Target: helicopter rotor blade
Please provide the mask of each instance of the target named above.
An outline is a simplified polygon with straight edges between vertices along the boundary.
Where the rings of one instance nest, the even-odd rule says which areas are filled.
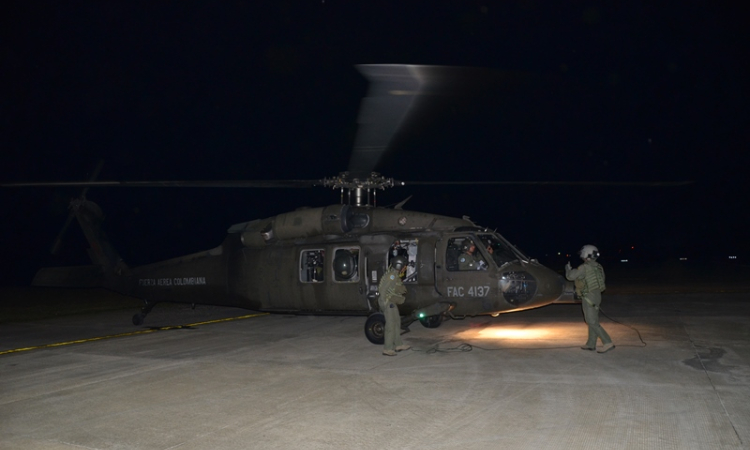
[[[367,96],[362,100],[358,121],[358,128],[354,146],[347,171],[355,178],[365,178],[374,170],[387,148],[389,143],[401,125],[410,110],[416,96],[420,94],[422,83],[418,66],[408,65],[358,65],[357,69],[369,80],[369,88]]]
[[[53,243],[50,249],[51,255],[56,255],[60,249],[62,245],[63,238],[75,217],[75,212],[71,207],[67,218],[64,224]],[[99,175],[104,165],[104,161],[102,158],[96,165],[89,179],[89,182],[93,182]],[[86,185],[78,198],[85,200],[86,195],[90,186]]]
[[[83,187],[87,188],[92,187],[186,187],[205,188],[209,187],[224,188],[306,188],[322,184],[321,180],[162,180],[160,181],[84,181],[62,182],[29,182],[7,183],[0,184],[3,187]]]
[[[527,74],[520,72],[503,71],[470,67],[390,64],[356,65],[356,67],[369,82],[368,93],[362,101],[359,114],[357,134],[348,169],[351,178],[365,178],[376,169],[396,135],[404,129],[412,125],[411,120],[417,116],[423,116],[421,97],[481,96],[486,89],[495,89],[499,86],[510,88],[531,77]]]
[[[64,224],[53,243],[50,249],[50,253],[55,256],[59,251],[62,245],[63,238],[71,224],[75,216],[75,212],[71,210]]]
[[[160,181],[80,181],[58,182],[29,182],[1,183],[0,187],[145,187],[173,187],[216,188],[304,188],[327,185],[323,180],[164,180]],[[426,186],[449,185],[528,185],[551,186],[648,186],[652,187],[661,186],[665,187],[690,185],[693,181],[622,182],[592,181],[461,181],[410,181],[394,180],[393,186]]]
[[[97,165],[92,172],[91,177],[90,175],[89,181],[95,181],[98,177],[103,167],[104,161],[105,160],[100,160]],[[84,199],[88,191],[89,187],[90,186],[86,186],[82,191],[80,197]]]
[[[637,182],[631,182],[581,181],[576,182],[574,181],[395,181],[394,184],[406,186],[409,185],[413,186],[428,185],[528,185],[551,186],[631,186],[635,187],[639,186],[650,187],[667,187],[682,186],[692,184],[694,181],[681,181]]]

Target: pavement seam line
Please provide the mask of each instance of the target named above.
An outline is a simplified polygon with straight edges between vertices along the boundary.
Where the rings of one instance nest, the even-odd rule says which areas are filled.
[[[735,434],[741,445],[745,445],[736,428],[731,416],[728,411],[723,400],[714,383],[708,371],[692,337],[689,332],[685,323],[682,319],[682,317],[678,312],[678,318],[698,360],[712,388],[720,403],[729,422],[732,427]]]
[[[260,313],[258,314],[253,314],[228,318],[211,320],[183,325],[169,326],[116,334],[80,339],[75,340],[41,345],[0,351],[0,356],[10,354],[34,350],[51,348],[97,341],[102,340],[146,334],[162,331],[195,327],[202,325],[207,325],[251,318],[268,315],[268,313]]]

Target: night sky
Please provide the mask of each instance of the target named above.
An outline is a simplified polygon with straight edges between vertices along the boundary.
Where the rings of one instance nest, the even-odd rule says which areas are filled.
[[[455,216],[467,215],[480,225],[492,228],[544,263],[558,252],[575,253],[584,243],[596,244],[608,258],[625,250],[635,260],[646,257],[720,259],[734,254],[745,264],[749,255],[747,190],[748,150],[748,37],[745,13],[726,2],[478,1],[180,1],[9,1],[0,6],[0,146],[3,155],[0,182],[86,180],[100,159],[105,161],[100,180],[154,180],[319,179],[346,170],[356,131],[357,112],[368,85],[354,65],[390,63],[471,67],[482,76],[457,76],[449,94],[421,100],[378,168],[384,175],[405,180],[612,181],[693,181],[684,187],[593,187],[567,186],[404,187],[378,194],[381,207],[414,195],[405,208]],[[322,206],[338,202],[338,193],[324,189],[91,188],[87,196],[104,208],[106,231],[128,265],[137,265],[218,246],[230,224],[280,214],[301,206]],[[81,191],[73,188],[2,188],[2,285],[25,285],[43,265],[88,264],[81,230],[72,226],[59,256],[49,256],[49,248],[66,218],[68,201]]]

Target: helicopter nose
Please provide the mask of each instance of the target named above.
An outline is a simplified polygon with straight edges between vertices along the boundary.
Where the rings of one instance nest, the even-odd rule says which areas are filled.
[[[580,299],[577,298],[575,291],[575,287],[573,282],[566,280],[562,275],[560,281],[563,286],[563,290],[560,296],[552,303],[560,303],[564,304],[568,303],[580,303]]]
[[[523,305],[532,300],[537,292],[537,280],[532,274],[526,271],[509,271],[501,274],[498,282],[500,291],[507,302],[515,306]]]

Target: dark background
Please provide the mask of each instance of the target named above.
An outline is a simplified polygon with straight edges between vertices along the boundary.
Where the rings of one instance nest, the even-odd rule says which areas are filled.
[[[0,8],[0,145],[3,157],[0,182],[85,180],[100,159],[105,161],[100,180],[241,179],[319,179],[346,170],[356,129],[357,110],[368,85],[354,64],[394,63],[489,68],[480,79],[457,77],[454,96],[423,100],[378,168],[384,175],[407,180],[607,181],[694,181],[685,187],[589,187],[561,186],[407,187],[379,193],[379,205],[394,204],[413,194],[406,208],[455,216],[469,215],[478,224],[495,229],[541,262],[557,267],[557,253],[574,253],[585,243],[596,244],[609,261],[689,258],[745,264],[748,256],[747,221],[748,36],[744,9],[729,7],[730,2],[472,1],[180,1],[5,2]],[[320,206],[338,202],[338,193],[323,189],[92,188],[87,195],[107,213],[105,229],[127,263],[135,265],[215,247],[231,224],[282,213],[300,206]],[[80,188],[2,188],[2,285],[25,285],[43,265],[87,264],[83,234],[72,226],[60,255],[51,257],[48,250],[67,215],[67,204]]]

